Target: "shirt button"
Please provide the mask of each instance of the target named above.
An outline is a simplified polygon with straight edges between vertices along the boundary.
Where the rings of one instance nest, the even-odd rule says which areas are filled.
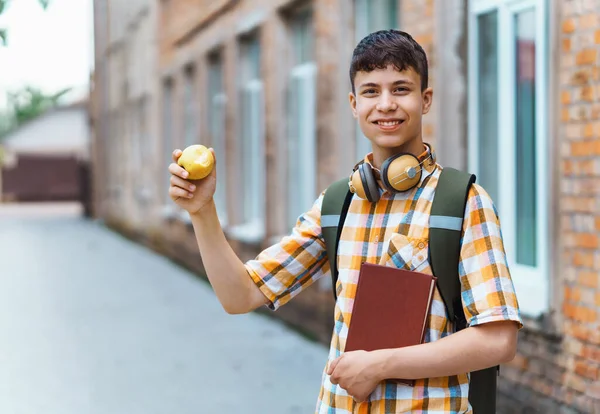
[[[417,258],[419,262],[422,262],[424,259],[423,255],[419,255]]]
[[[419,249],[423,249],[425,246],[426,245],[422,242],[419,242],[418,247]]]

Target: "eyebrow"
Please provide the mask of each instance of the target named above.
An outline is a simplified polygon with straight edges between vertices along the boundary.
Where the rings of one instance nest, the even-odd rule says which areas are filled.
[[[409,80],[396,80],[392,85],[392,86],[403,85],[413,85],[413,82]],[[376,83],[369,82],[369,83],[360,84],[359,89],[361,89],[365,87],[379,87],[380,85]]]

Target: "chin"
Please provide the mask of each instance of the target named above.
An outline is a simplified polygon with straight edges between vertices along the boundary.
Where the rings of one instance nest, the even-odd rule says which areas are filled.
[[[393,136],[377,136],[371,140],[372,144],[381,148],[392,149],[400,147],[406,144],[412,140],[403,137]]]

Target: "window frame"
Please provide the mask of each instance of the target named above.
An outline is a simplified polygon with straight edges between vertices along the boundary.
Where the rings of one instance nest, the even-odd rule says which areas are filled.
[[[172,161],[172,152],[174,148],[174,122],[175,82],[173,78],[168,77],[162,80],[161,87],[162,102],[161,109],[161,137],[162,155],[161,159],[165,159],[167,167]],[[175,213],[175,207],[168,192],[170,185],[170,179],[171,175],[166,168],[163,177],[165,189],[163,216],[168,218]]]
[[[498,130],[498,142],[498,166],[510,165],[514,168],[506,168],[497,173],[499,200],[494,200],[499,211],[508,263],[523,314],[535,318],[550,310],[550,293],[551,285],[549,268],[551,247],[549,239],[550,229],[550,145],[548,134],[550,118],[548,100],[550,56],[548,49],[549,36],[548,23],[548,6],[545,0],[470,0],[469,25],[470,40],[469,47],[469,78],[469,169],[478,175],[480,166],[478,133],[479,129],[478,108],[479,77],[478,68],[479,57],[477,45],[477,17],[488,12],[497,11],[498,25],[497,39],[498,43],[498,100],[497,104]],[[516,61],[516,38],[515,15],[533,8],[536,14],[535,53],[535,90],[536,222],[536,232],[537,254],[535,267],[519,264],[516,260],[516,176],[515,142],[516,138],[516,81],[515,77]]]
[[[295,10],[288,15],[289,69],[286,79],[286,121],[287,126],[286,149],[286,157],[288,164],[286,182],[286,203],[285,222],[288,230],[292,229],[295,225],[299,216],[310,209],[317,196],[317,175],[318,169],[316,149],[317,145],[317,114],[316,95],[318,67],[315,58],[315,44],[314,11],[309,5]],[[289,167],[299,160],[298,151],[302,151],[301,163],[302,163],[301,173],[293,174]],[[309,86],[301,91],[301,96],[295,95],[295,82],[308,82]],[[310,47],[308,51],[298,49],[307,45],[301,41],[308,34]],[[304,119],[298,118],[303,112],[312,115]]]
[[[316,149],[317,145],[316,112],[316,86],[317,66],[315,62],[311,61],[299,65],[293,68],[289,76],[289,86],[288,115],[289,131],[287,135],[288,145],[288,162],[294,162],[298,161],[302,163],[302,173],[297,175],[288,174],[287,183],[288,194],[287,198],[288,206],[286,213],[286,221],[290,229],[294,226],[299,216],[311,207],[317,196],[317,158]],[[301,97],[294,96],[294,82],[307,82],[313,86],[301,90]],[[311,113],[312,109],[312,116],[302,119],[296,118],[294,113]],[[301,102],[302,108],[290,105],[290,101]],[[292,208],[293,203],[297,203],[298,208]],[[300,150],[303,157],[297,157]],[[293,139],[295,145],[289,145]],[[304,126],[300,127],[301,122]],[[295,148],[296,152],[291,151]]]
[[[247,145],[243,145],[242,162],[242,179],[249,179],[248,183],[244,183],[242,191],[244,195],[243,210],[244,223],[257,233],[257,238],[264,238],[264,211],[265,205],[264,201],[266,172],[264,162],[261,162],[265,152],[264,143],[264,107],[263,84],[260,79],[254,79],[245,84],[242,91],[244,101],[248,98],[251,103],[249,106],[250,112],[247,119],[243,119],[243,124],[246,134],[243,138],[251,140]]]
[[[197,144],[200,113],[199,103],[197,97],[197,69],[195,65],[191,64],[185,66],[183,76],[182,106],[183,124],[183,138],[184,146],[186,147],[190,145]]]
[[[210,138],[210,144],[213,148],[218,159],[216,164],[217,172],[217,188],[215,194],[215,202],[219,219],[222,227],[226,227],[228,223],[227,200],[227,183],[229,172],[228,173],[226,152],[227,148],[226,141],[226,115],[228,98],[225,89],[223,73],[224,65],[223,54],[221,50],[211,52],[208,56],[207,68],[208,72],[207,77],[208,82],[207,93],[207,125]],[[219,78],[214,77],[215,71],[219,71]]]
[[[135,140],[135,150],[138,154],[136,157],[143,170],[151,158],[151,137],[147,126],[149,98],[145,95],[135,101],[134,121],[136,134],[134,134]],[[147,204],[152,198],[151,188],[147,180],[137,180],[135,192],[137,197],[140,202],[140,206],[146,210]]]
[[[239,109],[240,119],[237,130],[237,149],[239,170],[237,172],[239,192],[242,196],[238,204],[240,223],[229,228],[229,233],[234,238],[249,243],[258,243],[265,238],[266,232],[265,212],[266,204],[265,121],[265,113],[264,87],[261,77],[261,69],[262,49],[260,31],[256,30],[239,37],[239,53],[238,58],[240,73],[237,91],[239,98]],[[246,93],[258,100],[246,109],[244,105]],[[248,146],[243,141],[248,138],[253,141]],[[253,172],[249,178],[245,173],[246,169]],[[252,63],[258,63],[258,67],[253,72]],[[255,47],[259,56],[251,55]],[[245,119],[248,109],[250,113],[250,119]],[[247,186],[244,179],[248,179]]]

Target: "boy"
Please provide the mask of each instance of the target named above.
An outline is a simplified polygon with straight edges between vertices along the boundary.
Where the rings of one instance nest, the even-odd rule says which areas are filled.
[[[522,325],[515,293],[506,261],[497,214],[491,199],[479,185],[473,185],[470,189],[464,218],[459,270],[463,305],[468,327],[456,333],[452,322],[448,318],[440,293],[436,290],[427,324],[424,345],[368,352],[360,351],[344,353],[360,265],[364,261],[432,274],[428,258],[429,212],[442,167],[436,163],[432,152],[422,141],[422,116],[430,110],[433,92],[428,86],[427,58],[423,50],[409,34],[394,30],[387,30],[370,34],[359,43],[354,52],[350,70],[352,90],[349,95],[351,109],[365,136],[371,141],[373,152],[365,157],[365,163],[371,164],[378,190],[360,191],[355,188],[338,247],[338,277],[334,328],[328,363],[323,373],[321,389],[316,408],[316,413],[469,413],[471,409],[468,399],[468,373],[510,361],[515,355],[518,330]],[[242,263],[229,246],[220,227],[212,197],[216,181],[215,172],[201,182],[186,182],[186,172],[174,163],[168,168],[172,174],[170,194],[176,203],[190,213],[204,265],[209,279],[224,309],[232,314],[249,312],[264,304],[275,310],[330,271],[320,223],[321,194],[310,211],[300,217],[290,236],[264,251],[254,260]],[[414,185],[399,192],[383,182],[386,161],[399,154],[412,154],[420,167]],[[415,386],[409,387],[387,379],[392,378],[416,379]],[[181,153],[176,149],[172,159],[177,160]]]

